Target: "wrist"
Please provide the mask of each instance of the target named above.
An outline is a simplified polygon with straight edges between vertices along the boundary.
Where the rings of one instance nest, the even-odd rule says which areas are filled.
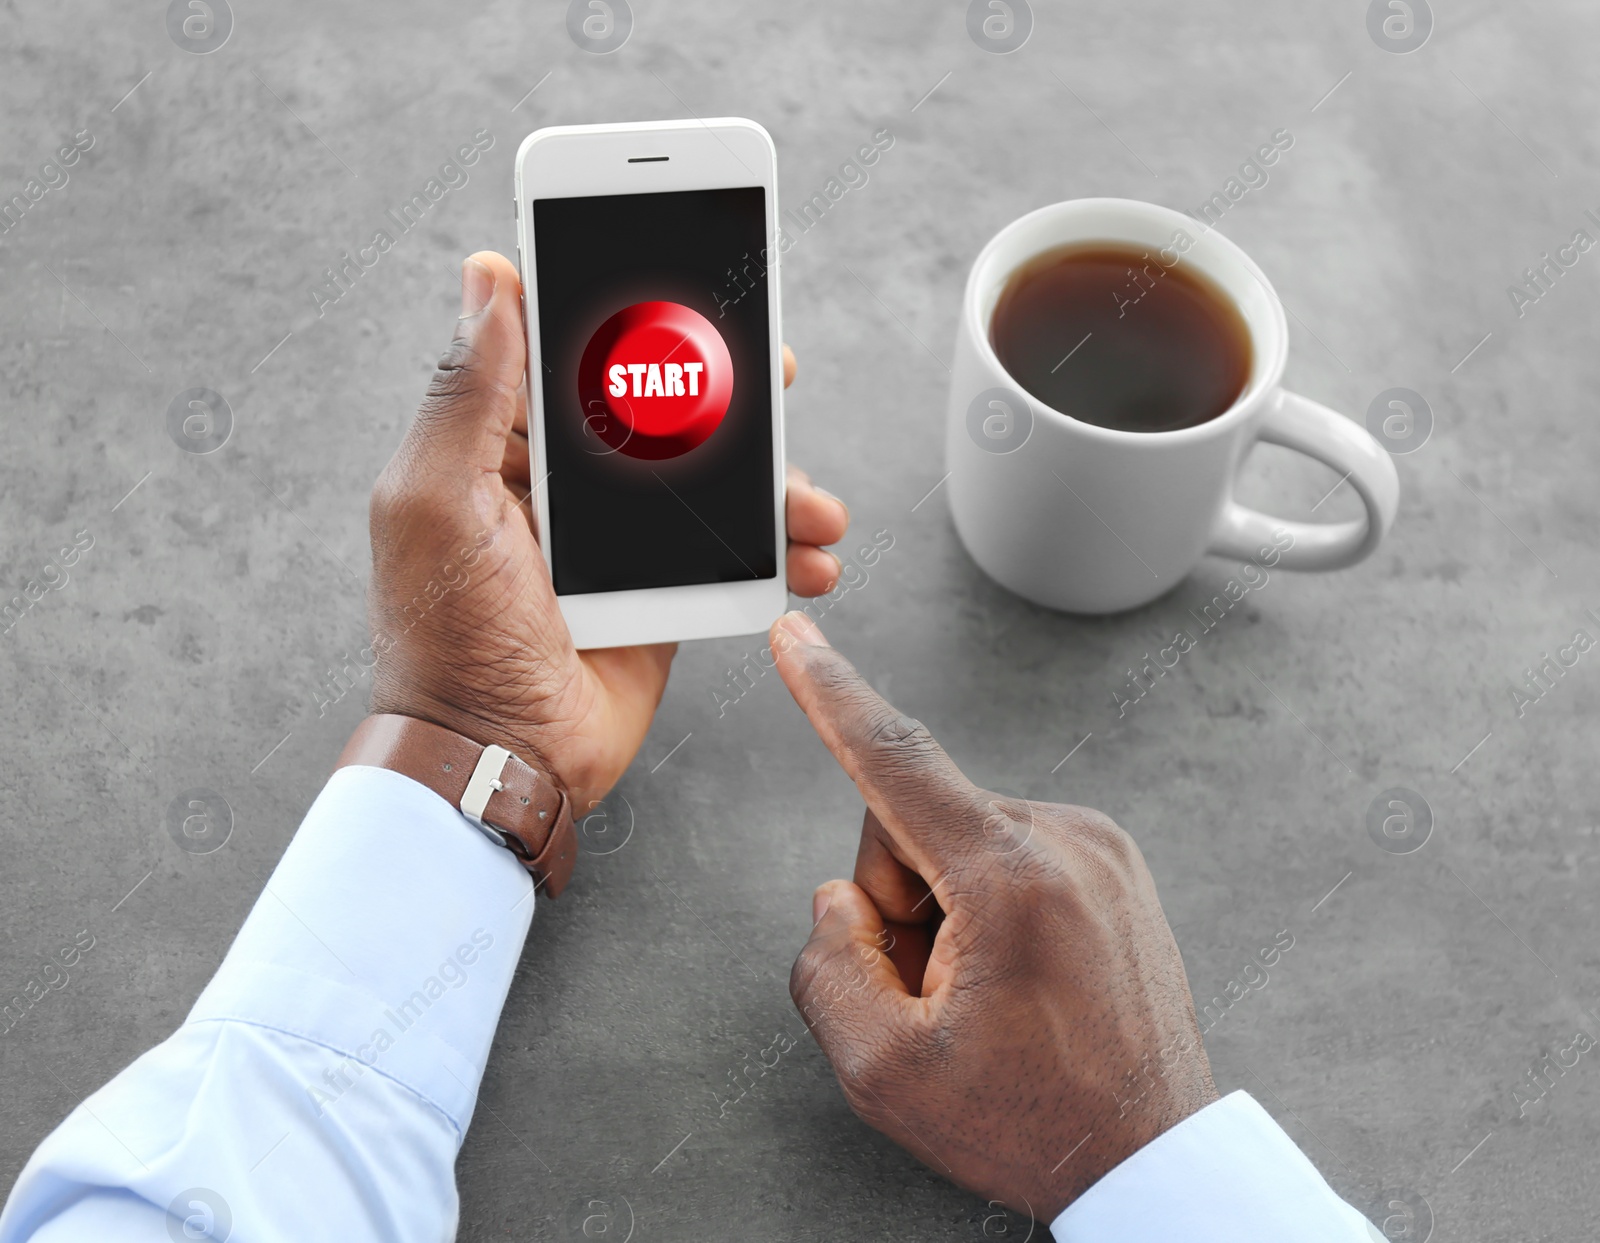
[[[1171,1130],[1220,1099],[1202,1050],[1199,1062],[1160,1076],[1167,1081],[1156,1086],[1153,1080],[1145,1080],[1151,1088],[1128,1095],[1117,1093],[1114,1107],[1103,1114],[1100,1126],[1090,1129],[1092,1137],[1081,1154],[1083,1161],[1072,1163],[1060,1172],[1067,1177],[1056,1187],[1056,1196],[1046,1201],[1047,1220],[1053,1219],[1118,1167]]]
[[[563,771],[562,756],[548,724],[497,705],[478,704],[456,697],[449,699],[424,691],[387,685],[380,664],[370,711],[373,716],[389,713],[398,717],[412,717],[468,737],[482,747],[502,747],[528,763],[542,769],[570,790],[570,774]]]
[[[448,729],[482,746],[494,745],[505,748],[526,762],[538,766],[563,785],[567,784],[564,774],[559,771],[537,729],[497,713],[473,709],[417,695],[397,696],[381,695],[374,692],[369,715],[395,715],[409,717]]]
[[[499,743],[485,744],[451,726],[412,715],[386,712],[368,716],[354,731],[335,767],[357,766],[381,768],[396,772],[427,788],[457,810],[499,846],[509,849],[533,878],[536,888],[544,887],[551,897],[558,896],[571,876],[578,850],[568,790],[549,772]]]
[[[370,713],[409,716],[451,730],[483,746],[493,745],[504,747],[526,763],[545,771],[570,797],[574,816],[580,818],[594,809],[610,789],[619,774],[603,772],[596,756],[585,754],[584,741],[544,704],[515,712],[501,705],[488,706],[465,701],[446,701],[434,695],[416,692],[397,692],[385,686],[381,677],[373,693]]]

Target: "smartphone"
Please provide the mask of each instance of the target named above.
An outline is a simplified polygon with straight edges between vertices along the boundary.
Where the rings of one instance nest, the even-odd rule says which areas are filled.
[[[744,118],[544,128],[528,136],[517,153],[515,187],[528,361],[528,416],[534,510],[561,611],[580,650],[761,632],[785,609],[784,453],[775,150],[766,129]]]

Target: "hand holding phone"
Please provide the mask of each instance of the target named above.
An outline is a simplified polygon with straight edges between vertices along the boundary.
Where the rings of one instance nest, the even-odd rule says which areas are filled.
[[[782,575],[784,458],[779,319],[775,154],[767,132],[750,120],[722,120],[550,128],[528,136],[517,155],[516,195],[531,375],[528,391],[537,519],[562,612],[579,649],[761,632],[787,605]]]
[[[374,488],[371,505],[373,572],[368,604],[375,664],[372,710],[419,716],[483,742],[502,745],[555,774],[568,787],[579,816],[592,809],[632,761],[659,703],[675,648],[668,643],[577,652],[561,613],[529,512],[524,384],[526,357],[520,311],[521,288],[515,266],[502,255],[480,251],[463,266],[462,314],[413,424]],[[839,564],[818,546],[843,538],[848,518],[843,506],[797,474],[790,479],[786,523],[796,542],[787,551],[790,585],[797,594],[818,595],[834,586]]]

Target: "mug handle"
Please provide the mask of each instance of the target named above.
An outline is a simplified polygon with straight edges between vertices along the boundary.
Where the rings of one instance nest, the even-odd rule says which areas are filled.
[[[1366,518],[1334,523],[1310,523],[1277,518],[1239,504],[1230,497],[1216,523],[1207,550],[1209,554],[1250,560],[1275,543],[1273,532],[1283,528],[1294,540],[1276,561],[1279,568],[1307,571],[1327,571],[1353,565],[1372,553],[1394,522],[1399,496],[1398,475],[1390,455],[1368,433],[1337,412],[1310,399],[1280,388],[1257,430],[1257,439],[1308,455],[1340,473],[1357,491],[1366,507]]]

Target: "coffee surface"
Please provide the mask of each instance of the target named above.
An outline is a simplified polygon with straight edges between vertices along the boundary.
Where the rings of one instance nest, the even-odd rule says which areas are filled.
[[[1252,362],[1251,338],[1244,318],[1231,299],[1190,261],[1170,250],[1111,242],[1089,242],[1060,247],[1036,255],[1011,274],[993,312],[990,340],[1002,365],[1028,394],[1052,408],[1089,424],[1135,432],[1169,431],[1205,423],[1228,410],[1246,386]]]

